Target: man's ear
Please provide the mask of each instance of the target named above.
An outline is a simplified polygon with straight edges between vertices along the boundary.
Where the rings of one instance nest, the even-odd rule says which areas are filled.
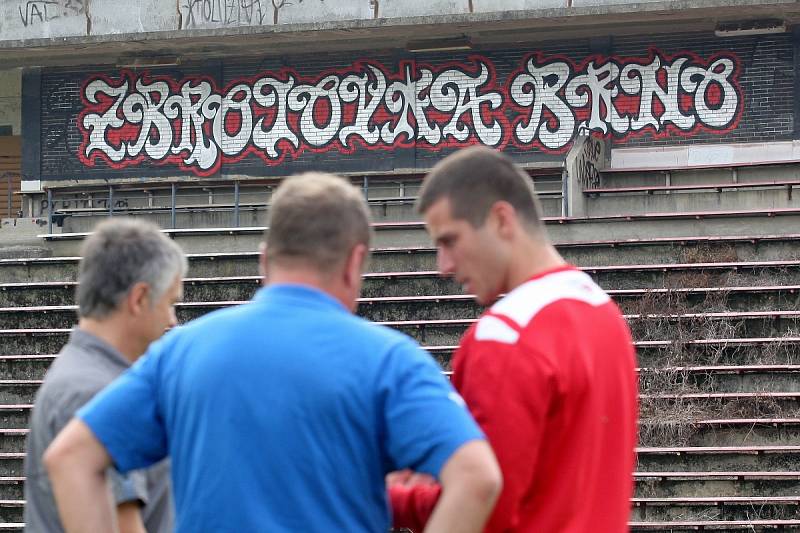
[[[269,270],[268,268],[269,262],[267,254],[267,243],[262,241],[259,245],[259,274],[263,279],[264,284],[266,284],[268,280],[268,274]]]
[[[516,211],[512,205],[508,202],[500,200],[494,203],[490,209],[489,218],[493,222],[498,233],[503,238],[509,240],[513,237],[518,225],[518,221]]]
[[[344,272],[344,280],[348,287],[357,286],[354,284],[360,284],[363,271],[364,265],[368,250],[366,244],[360,243],[353,247],[346,261]]]
[[[151,305],[150,299],[152,295],[150,285],[144,282],[136,282],[128,292],[126,299],[126,306],[129,313],[135,316],[139,315]]]

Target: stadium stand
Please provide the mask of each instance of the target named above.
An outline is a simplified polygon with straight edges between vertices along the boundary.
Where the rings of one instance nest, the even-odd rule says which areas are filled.
[[[635,335],[641,388],[640,446],[631,519],[632,531],[769,530],[798,528],[800,442],[800,305],[800,234],[780,231],[799,214],[795,207],[772,209],[618,214],[575,218],[556,216],[547,220],[561,254],[593,276],[622,307]],[[21,468],[26,428],[35,391],[76,318],[73,300],[77,261],[75,252],[86,232],[43,234],[55,256],[0,260],[0,513],[8,531],[22,521],[24,479]],[[434,252],[418,220],[394,220],[390,211],[374,226],[378,238],[365,279],[358,313],[411,334],[425,346],[446,371],[460,335],[482,310],[451,280],[437,276]],[[167,229],[176,240],[191,250],[184,302],[178,305],[178,316],[183,322],[217,308],[245,302],[259,286],[255,247],[263,227]],[[706,185],[681,189],[683,195],[705,194]],[[592,202],[606,202],[609,196],[588,190]],[[733,187],[724,194],[740,194],[751,187]],[[106,215],[82,213],[87,221]],[[668,227],[652,232],[655,221]],[[576,238],[569,228],[582,228]]]

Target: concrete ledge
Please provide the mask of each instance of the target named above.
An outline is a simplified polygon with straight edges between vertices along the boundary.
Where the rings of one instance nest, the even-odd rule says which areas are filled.
[[[0,33],[10,37],[0,40],[0,49],[46,48],[115,42],[176,40],[269,34],[339,33],[339,38],[352,37],[353,30],[376,30],[397,27],[441,26],[475,26],[482,30],[490,29],[495,23],[502,23],[506,27],[525,21],[539,25],[562,24],[572,18],[590,18],[596,23],[599,17],[654,16],[663,19],[665,14],[685,17],[692,12],[717,14],[724,10],[735,10],[752,17],[758,8],[770,9],[772,13],[798,15],[798,5],[792,0],[688,0],[627,2],[623,0],[501,0],[488,4],[484,1],[474,0],[471,13],[466,2],[405,0],[401,11],[391,9],[392,4],[382,0],[341,0],[334,11],[327,9],[312,9],[299,2],[276,8],[273,3],[257,2],[261,12],[242,17],[240,7],[233,13],[226,12],[216,16],[211,12],[199,15],[204,19],[198,23],[196,13],[199,3],[183,0],[153,4],[151,0],[127,0],[116,11],[105,9],[95,17],[93,4],[89,2],[87,10],[68,11],[59,0],[51,3],[49,15],[29,7],[23,14],[12,1],[4,2]],[[153,16],[152,9],[142,9],[143,4],[156,6],[158,16]],[[274,10],[284,10],[282,19]]]

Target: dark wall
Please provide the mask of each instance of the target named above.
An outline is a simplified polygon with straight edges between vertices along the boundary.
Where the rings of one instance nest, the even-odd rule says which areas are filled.
[[[705,35],[679,35],[663,38],[611,38],[555,43],[531,49],[498,49],[411,56],[406,52],[327,54],[278,58],[238,58],[174,67],[134,71],[108,68],[44,69],[39,80],[38,106],[23,106],[23,120],[41,120],[37,139],[28,127],[25,141],[40,146],[39,152],[26,151],[26,169],[40,168],[41,179],[109,178],[164,175],[215,176],[237,175],[274,176],[314,168],[343,172],[425,169],[456,148],[481,143],[503,150],[521,162],[562,160],[579,128],[585,127],[610,138],[614,146],[656,146],[693,143],[761,142],[794,138],[794,44],[791,35],[720,39]],[[25,88],[29,92],[37,77],[31,76]]]

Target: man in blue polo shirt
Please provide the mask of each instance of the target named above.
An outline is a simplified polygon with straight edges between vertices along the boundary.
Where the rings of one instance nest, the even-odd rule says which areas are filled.
[[[370,239],[368,209],[357,189],[333,175],[311,174],[288,179],[275,194],[262,266],[269,282],[249,304],[215,312],[169,333],[136,365],[82,410],[50,447],[45,458],[64,524],[70,532],[113,531],[111,505],[97,505],[107,490],[103,473],[110,463],[122,472],[144,467],[171,456],[178,532],[329,531],[384,532],[390,524],[384,481],[387,472],[407,468],[439,477],[443,491],[427,531],[480,531],[500,490],[500,475],[494,456],[463,404],[429,356],[407,337],[353,316]]]

